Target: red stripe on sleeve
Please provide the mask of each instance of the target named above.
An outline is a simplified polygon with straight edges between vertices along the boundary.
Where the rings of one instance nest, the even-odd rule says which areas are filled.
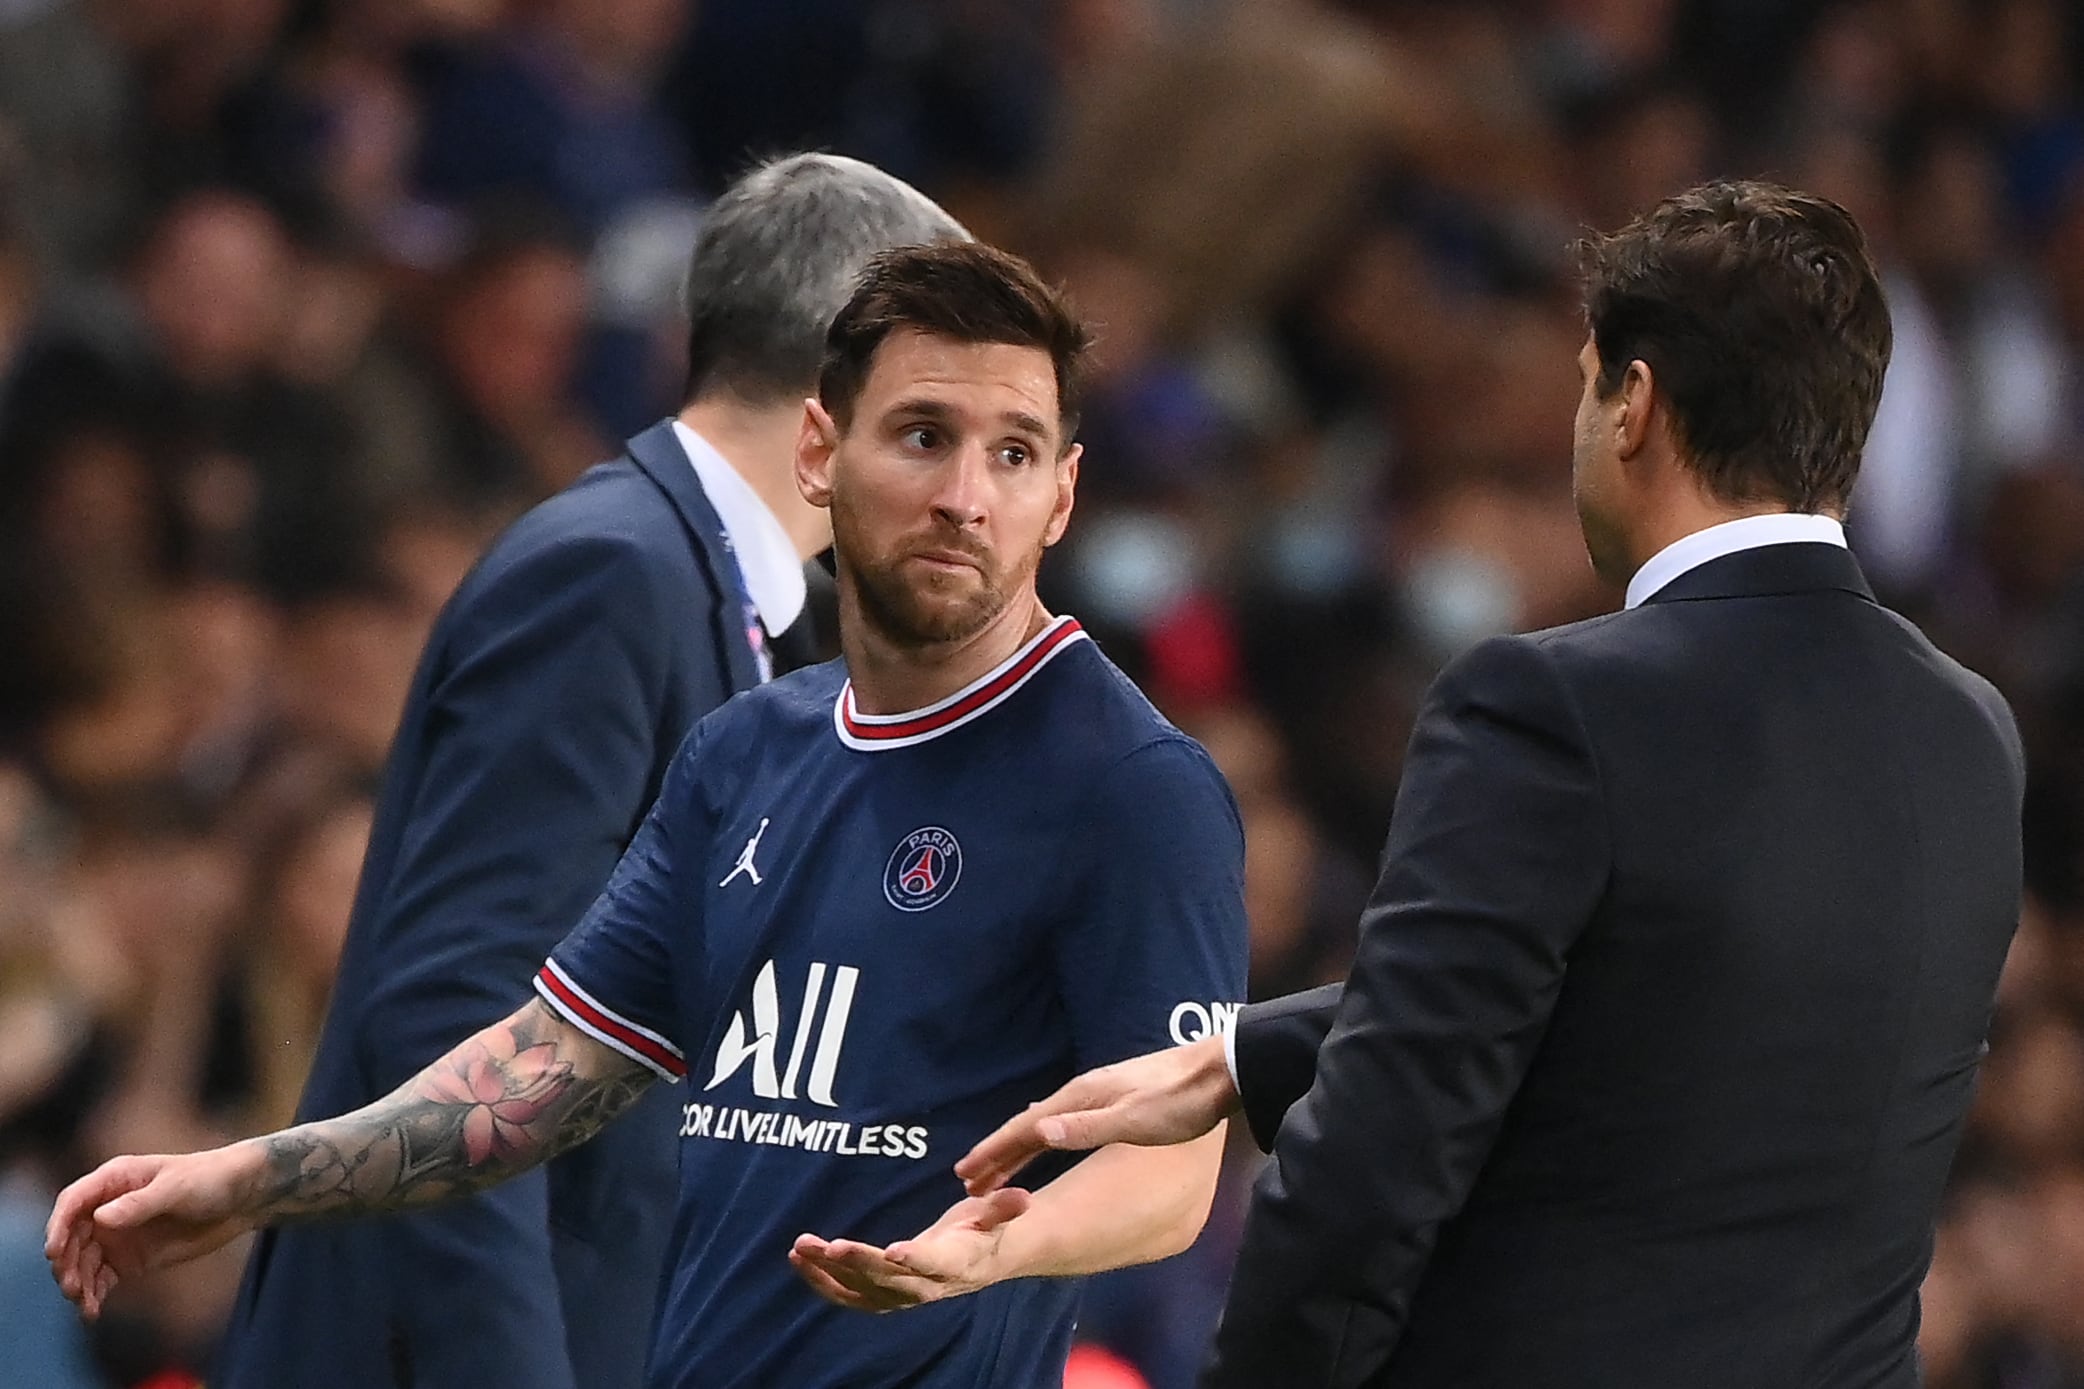
[[[538,972],[538,981],[570,1012],[632,1052],[645,1057],[662,1070],[678,1078],[686,1074],[685,1062],[659,1043],[632,1030],[627,1024],[589,1003],[567,986],[546,966]]]

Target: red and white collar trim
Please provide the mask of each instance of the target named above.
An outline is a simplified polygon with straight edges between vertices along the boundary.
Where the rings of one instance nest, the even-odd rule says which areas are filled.
[[[1075,617],[1059,617],[1004,662],[963,689],[923,709],[889,715],[865,715],[856,710],[850,679],[843,687],[834,705],[834,724],[839,737],[846,746],[860,751],[882,751],[923,743],[977,719],[1012,696],[1052,659],[1075,643],[1089,639]]]

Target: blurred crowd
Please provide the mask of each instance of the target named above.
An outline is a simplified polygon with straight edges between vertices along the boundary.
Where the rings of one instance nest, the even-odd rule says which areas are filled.
[[[45,1278],[40,1227],[55,1186],[112,1152],[195,1147],[281,1123],[292,1110],[325,1004],[387,742],[430,620],[492,533],[678,403],[676,279],[705,201],[753,156],[816,146],[875,160],[1065,283],[1102,332],[1079,514],[1044,583],[1221,763],[1245,811],[1255,997],[1342,976],[1390,810],[1414,702],[1440,664],[1483,635],[1576,619],[1616,605],[1585,564],[1567,486],[1579,317],[1571,243],[1711,173],[1773,175],[1845,202],[1872,236],[1895,314],[1895,357],[1855,501],[1853,539],[1879,592],[2011,697],[2029,739],[2028,902],[1927,1288],[1924,1348],[1933,1389],[2084,1387],[2084,10],[2067,0],[183,0],[179,0],[0,0],[0,1325],[10,1381],[62,1389],[191,1384],[207,1367],[244,1251],[141,1283],[89,1334]],[[1087,1301],[1088,1383],[1184,1387],[1213,1327],[1256,1159],[1239,1142],[1209,1231],[1187,1256],[1101,1280]]]

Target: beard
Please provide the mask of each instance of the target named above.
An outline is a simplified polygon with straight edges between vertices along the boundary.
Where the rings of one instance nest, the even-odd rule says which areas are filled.
[[[904,539],[885,554],[875,554],[853,509],[836,492],[831,506],[837,564],[852,581],[863,620],[896,645],[914,649],[961,642],[979,633],[1006,609],[1018,575],[995,567],[992,552],[975,541],[952,532],[937,531]],[[943,550],[966,557],[977,565],[975,575],[919,567],[908,562],[915,556],[930,550]]]

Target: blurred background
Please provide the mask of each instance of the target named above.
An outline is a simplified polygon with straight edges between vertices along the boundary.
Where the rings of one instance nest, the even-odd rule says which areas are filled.
[[[1569,247],[1707,174],[1777,175],[1851,206],[1875,243],[1895,315],[1896,353],[1854,504],[1853,539],[1879,592],[2011,697],[2029,739],[2028,902],[1927,1292],[1924,1346],[1933,1389],[2071,1389],[2084,1383],[2084,14],[2074,0],[109,0],[105,0],[0,0],[0,1344],[9,1385],[177,1388],[205,1373],[244,1251],[139,1285],[89,1334],[45,1274],[40,1229],[56,1186],[113,1152],[197,1147],[279,1124],[291,1112],[326,1001],[385,750],[423,637],[444,599],[497,528],[678,404],[677,277],[706,200],[754,156],[820,147],[877,161],[1067,285],[1103,332],[1078,519],[1045,584],[1223,765],[1247,820],[1255,997],[1342,976],[1387,820],[1415,700],[1444,660],[1486,634],[1568,621],[1616,606],[1585,563],[1567,488],[1579,318]],[[1187,1256],[1099,1281],[1087,1302],[1085,1384],[1181,1389],[1213,1329],[1256,1158],[1239,1144],[1208,1232]]]

